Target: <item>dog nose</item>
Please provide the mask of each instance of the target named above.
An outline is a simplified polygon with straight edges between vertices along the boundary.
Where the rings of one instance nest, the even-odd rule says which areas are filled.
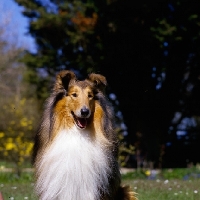
[[[83,117],[87,117],[89,114],[89,109],[85,107],[84,106],[81,110],[81,116]]]

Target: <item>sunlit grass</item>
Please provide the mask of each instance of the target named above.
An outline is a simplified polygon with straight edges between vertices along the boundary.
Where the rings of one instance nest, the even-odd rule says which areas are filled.
[[[0,191],[2,192],[4,199],[5,200],[21,200],[26,199],[31,200],[35,200],[37,199],[34,194],[33,189],[34,185],[33,172],[23,172],[19,178],[15,173],[7,172],[0,172]]]
[[[19,183],[12,183],[0,184],[0,189],[3,195],[4,199],[5,200],[21,200],[26,199],[31,200],[35,200],[37,199],[35,195],[34,196],[33,187],[33,183],[21,183],[17,182]]]
[[[200,200],[200,179],[195,176],[189,176],[189,178],[184,180],[183,178],[188,172],[187,168],[183,174],[184,169],[179,170],[177,169],[172,172],[165,170],[161,177],[157,177],[153,180],[148,180],[144,173],[138,173],[134,172],[124,175],[123,176],[123,184],[129,184],[133,190],[138,193],[139,200]],[[0,172],[0,190],[4,196],[4,200],[22,200],[26,199],[31,200],[38,200],[34,194],[34,185],[33,172],[23,172],[20,178],[13,173],[4,172]],[[175,175],[179,177],[182,173],[183,177],[179,179],[171,178],[176,176]],[[170,176],[167,174],[170,173]]]
[[[139,200],[199,200],[200,198],[200,180],[186,180],[188,181],[180,180],[162,180],[156,179],[158,180],[127,180],[123,182],[127,184],[128,184],[132,187],[134,191],[138,193],[138,196]]]

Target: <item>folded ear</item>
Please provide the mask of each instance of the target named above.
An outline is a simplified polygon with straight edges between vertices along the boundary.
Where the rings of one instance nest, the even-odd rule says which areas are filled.
[[[62,70],[64,71],[59,72],[56,77],[56,80],[53,90],[56,92],[60,90],[66,90],[67,92],[68,88],[69,82],[74,79],[74,80],[76,79],[76,75],[71,71],[67,70]]]
[[[107,86],[107,82],[105,77],[99,74],[92,73],[88,76],[88,80],[93,83],[95,87],[99,90],[104,93],[105,91],[105,87]]]

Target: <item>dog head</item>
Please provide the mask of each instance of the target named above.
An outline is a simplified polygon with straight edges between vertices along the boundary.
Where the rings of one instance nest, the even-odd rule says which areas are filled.
[[[53,88],[54,92],[58,92],[62,91],[65,95],[64,95],[66,99],[66,106],[69,111],[71,114],[74,120],[74,122],[79,129],[85,129],[87,125],[89,119],[91,115],[95,108],[95,101],[98,100],[98,95],[103,95],[107,84],[106,78],[102,75],[93,73],[89,75],[87,79],[81,81],[77,80],[76,76],[75,75],[72,71],[65,70],[63,71],[62,71],[57,75],[56,82]]]

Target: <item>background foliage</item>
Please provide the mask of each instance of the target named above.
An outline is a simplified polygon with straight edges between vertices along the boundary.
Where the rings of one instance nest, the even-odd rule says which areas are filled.
[[[88,72],[96,72],[104,74],[108,78],[109,87],[107,91],[116,108],[116,117],[124,122],[120,124],[126,145],[134,145],[136,154],[129,157],[129,166],[170,167],[185,167],[191,163],[195,164],[200,161],[200,157],[195,153],[199,151],[200,133],[200,106],[199,102],[200,80],[199,56],[200,52],[199,29],[200,24],[199,9],[200,3],[196,1],[184,1],[176,0],[171,2],[167,1],[147,1],[137,2],[130,0],[105,1],[101,0],[94,1],[90,0],[48,0],[44,1],[36,0],[14,0],[24,8],[23,14],[30,20],[29,32],[35,39],[37,46],[37,53],[26,52],[22,60],[28,68],[25,78],[30,84],[35,85],[37,97],[41,104],[46,97],[56,73],[63,69],[71,69],[82,79]],[[112,99],[113,94],[118,98]]]
[[[27,70],[26,66],[18,61],[19,58],[22,57],[24,50],[23,48],[19,48],[15,43],[5,41],[6,35],[5,27],[1,24],[0,29],[0,55],[1,53],[0,62],[0,114],[0,160],[5,160],[11,162],[13,167],[15,168],[17,174],[20,175],[21,171],[21,167],[25,161],[30,161],[30,156],[32,151],[34,131],[35,131],[38,115],[37,100],[34,94],[35,90],[35,86],[32,85],[25,81]]]

